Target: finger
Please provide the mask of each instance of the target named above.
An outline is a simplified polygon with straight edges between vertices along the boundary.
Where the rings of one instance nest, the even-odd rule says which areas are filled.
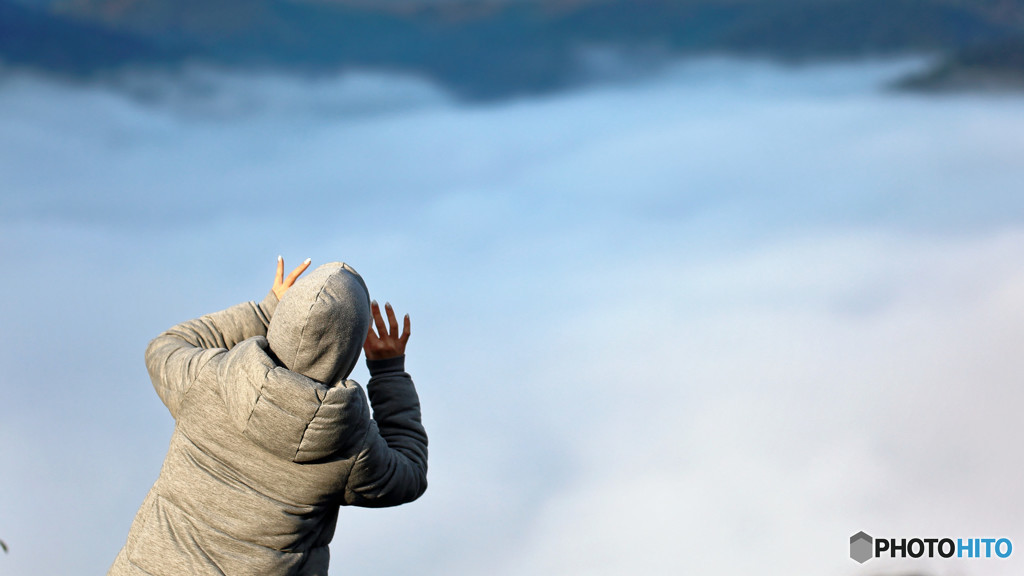
[[[307,258],[302,264],[293,270],[285,280],[284,283],[287,286],[292,286],[296,280],[310,265],[311,259]]]
[[[400,340],[402,344],[403,348],[407,342],[410,336],[411,332],[411,325],[410,318],[409,314],[405,314],[404,318],[403,327],[403,331]]]
[[[376,344],[378,339],[372,324],[368,327],[368,331],[364,343],[364,351],[369,349]]]
[[[387,330],[383,319],[381,315],[380,310],[378,303],[374,300],[371,305],[374,322],[376,325],[378,333],[382,339],[387,333]]]
[[[283,258],[279,255],[277,260],[277,264],[275,280],[275,285],[281,284],[283,280],[284,267]]]
[[[398,338],[399,336],[398,326],[396,317],[392,307],[390,303],[386,301],[385,307],[388,318],[389,330],[389,334],[391,337]]]

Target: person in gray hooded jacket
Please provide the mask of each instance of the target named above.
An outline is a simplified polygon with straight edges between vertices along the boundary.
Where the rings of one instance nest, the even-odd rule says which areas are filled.
[[[309,260],[285,278],[280,257],[274,288],[260,304],[249,302],[175,326],[152,341],[146,352],[146,364],[155,389],[177,423],[162,470],[135,517],[126,542],[109,570],[109,575],[328,575],[329,550],[340,506],[385,507],[413,501],[426,490],[427,442],[414,383],[404,369],[404,352],[411,328],[406,314],[401,336],[393,309],[386,304],[387,324],[360,276],[345,263],[327,263],[296,282]],[[358,383],[347,379],[363,349],[370,375],[366,394]]]

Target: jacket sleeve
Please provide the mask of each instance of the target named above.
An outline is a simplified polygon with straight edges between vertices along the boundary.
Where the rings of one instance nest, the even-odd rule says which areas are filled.
[[[255,336],[266,335],[270,320],[277,303],[277,297],[271,291],[261,303],[247,302],[236,305],[224,310],[176,325],[152,340],[147,347],[145,360],[154,388],[173,417],[177,419],[178,410],[185,395],[209,361],[242,341]]]
[[[396,358],[366,362],[371,376],[367,389],[373,412],[373,420],[370,424],[364,444],[352,468],[344,494],[343,504],[364,507],[381,507],[394,506],[415,500],[427,489],[427,436],[421,421],[420,404],[412,379],[404,370],[404,356]]]

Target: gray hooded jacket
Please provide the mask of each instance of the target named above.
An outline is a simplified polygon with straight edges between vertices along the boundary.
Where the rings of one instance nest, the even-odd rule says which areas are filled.
[[[362,387],[347,378],[358,358],[370,321],[368,294],[362,279],[347,264],[325,264],[291,286],[279,304],[272,292],[260,305],[250,302],[177,325],[150,342],[145,359],[154,387],[177,423],[162,470],[135,517],[126,543],[111,567],[110,575],[326,575],[339,506],[385,507],[416,500],[426,489],[427,437],[421,423],[419,401],[410,376],[404,372],[404,357],[366,362],[371,376],[367,386],[372,414]]]

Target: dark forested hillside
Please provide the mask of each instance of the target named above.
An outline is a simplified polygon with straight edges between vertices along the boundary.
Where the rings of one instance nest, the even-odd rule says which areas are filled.
[[[406,70],[429,76],[469,96],[486,97],[558,88],[572,81],[582,53],[594,47],[665,56],[718,52],[796,59],[873,56],[924,52],[955,55],[990,51],[998,60],[1000,46],[1011,45],[1024,35],[1024,0],[607,0],[486,2],[458,1],[435,3],[395,2],[376,4],[346,0],[291,1],[287,0],[67,0],[51,7],[49,14],[24,10],[3,0],[4,19],[0,19],[0,54],[5,60],[31,63],[44,68],[92,69],[135,61],[173,60],[182,54],[223,64],[321,70],[354,66]]]
[[[5,0],[0,0],[0,61],[8,65],[28,67],[78,75],[130,65],[146,65],[163,64],[179,60],[184,53],[178,50],[169,49],[138,35],[82,21],[52,15],[40,9],[31,8]]]

